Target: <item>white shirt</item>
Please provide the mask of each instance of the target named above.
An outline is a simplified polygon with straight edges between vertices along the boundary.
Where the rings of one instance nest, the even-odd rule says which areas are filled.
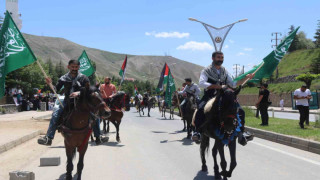
[[[140,100],[144,99],[143,98],[141,94],[139,94],[137,95]]]
[[[280,105],[284,105],[284,100],[282,98],[280,101]]]
[[[307,90],[304,92],[302,92],[300,88],[298,90],[297,88],[294,92],[294,96],[301,97],[306,97],[311,95],[311,93],[309,89],[305,89]],[[308,99],[296,99],[296,105],[310,106],[309,105]]]
[[[211,83],[207,82],[208,80],[208,78],[205,72],[205,70],[202,70],[200,75],[199,84],[200,87],[205,89],[212,85]],[[227,75],[227,85],[228,85],[233,88],[237,87],[236,86],[236,83],[229,74],[228,72]],[[219,70],[216,71],[220,74],[221,71]]]

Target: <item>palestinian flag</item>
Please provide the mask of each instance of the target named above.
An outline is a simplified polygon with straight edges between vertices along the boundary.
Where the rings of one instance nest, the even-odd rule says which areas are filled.
[[[126,56],[121,68],[119,74],[122,78],[120,84],[121,85],[125,77],[126,68],[127,62],[127,56]]]
[[[163,90],[163,85],[167,83],[168,76],[169,72],[169,68],[166,62],[162,70],[159,81],[156,91],[159,92]]]

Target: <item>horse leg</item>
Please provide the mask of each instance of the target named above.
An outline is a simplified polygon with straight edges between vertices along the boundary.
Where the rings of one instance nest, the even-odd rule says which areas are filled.
[[[79,158],[79,160],[77,166],[77,176],[78,174],[77,180],[81,180],[81,176],[84,165],[84,157],[87,147],[85,147],[82,151],[84,152],[80,153]]]
[[[187,138],[190,139],[191,137],[191,124],[188,120],[187,122]]]
[[[93,133],[93,131],[90,136],[91,140],[91,142],[94,142]]]
[[[106,126],[106,120],[103,120],[103,131],[105,135],[107,133]]]
[[[230,157],[231,162],[230,163],[230,167],[228,172],[227,173],[227,177],[231,177],[233,171],[237,165],[236,158],[236,142],[235,140],[231,142],[230,142],[228,146],[229,147]]]
[[[219,166],[217,161],[218,145],[217,140],[215,140],[215,143],[212,150],[212,154],[214,161],[214,173],[215,179],[221,179],[221,177],[219,171]]]
[[[75,151],[76,149],[75,148],[67,147],[66,148],[67,162],[66,171],[67,169],[66,176],[66,180],[72,180],[73,163],[72,161],[74,156],[75,156],[76,151]]]
[[[151,107],[149,105],[148,107],[148,117],[150,117],[150,111]]]
[[[120,140],[119,133],[119,129],[120,123],[119,123],[115,121],[111,123],[115,124],[114,125],[116,129],[116,138],[117,142],[122,142]]]
[[[220,164],[222,171],[219,173],[223,176],[223,180],[227,180],[227,170],[226,172],[227,163],[225,158],[224,149],[224,145],[220,140],[216,140],[218,144],[217,145],[220,156],[221,161]]]
[[[183,120],[184,126],[184,127],[182,131],[186,131],[186,120]]]
[[[202,164],[202,170],[203,172],[207,172],[208,170],[206,163],[205,154],[206,149],[209,147],[209,141],[210,141],[209,137],[205,136],[204,134],[201,139],[200,149],[200,153]]]
[[[107,128],[106,133],[109,133],[110,131],[110,124],[109,126],[110,121],[108,120],[107,124]]]

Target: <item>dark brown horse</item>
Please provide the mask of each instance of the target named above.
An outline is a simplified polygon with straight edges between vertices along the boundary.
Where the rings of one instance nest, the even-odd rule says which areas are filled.
[[[125,108],[126,112],[130,110],[130,95],[125,94],[123,91],[119,91],[117,94],[112,97],[110,104],[111,116],[105,119],[103,119],[103,129],[104,133],[108,133],[110,129],[109,124],[110,122],[115,126],[116,130],[116,138],[117,142],[121,142],[119,134],[119,130],[121,122],[123,115],[122,109]],[[106,124],[107,124],[108,125],[106,129]],[[108,122],[106,123],[106,119]]]
[[[205,156],[205,152],[209,147],[209,142],[210,138],[215,138],[215,143],[212,150],[212,154],[214,159],[214,171],[215,179],[221,179],[222,175],[224,180],[231,176],[232,172],[237,165],[236,158],[236,141],[238,132],[240,132],[241,123],[240,119],[237,115],[237,107],[236,96],[239,92],[240,88],[234,91],[233,89],[227,88],[223,88],[218,94],[215,98],[211,99],[206,105],[204,111],[206,120],[200,128],[202,129],[201,137],[200,152],[202,163],[202,171],[207,171],[206,161]],[[226,170],[227,164],[224,154],[224,146],[227,145],[229,149],[230,153],[230,167],[229,171]],[[217,162],[217,153],[219,152],[221,161],[220,165],[223,171],[219,172],[219,166]]]
[[[77,170],[78,180],[80,180],[83,167],[84,156],[86,152],[88,145],[88,140],[90,135],[92,131],[90,119],[90,113],[97,113],[101,117],[106,117],[110,116],[110,111],[101,97],[95,92],[95,88],[87,86],[86,88],[81,88],[80,97],[76,101],[74,105],[67,117],[63,123],[60,130],[64,138],[64,142],[66,151],[67,159],[67,164],[66,171],[67,169],[66,178],[67,180],[71,180],[72,178],[73,163],[72,161],[76,154],[76,149],[79,153],[79,160],[77,166]]]

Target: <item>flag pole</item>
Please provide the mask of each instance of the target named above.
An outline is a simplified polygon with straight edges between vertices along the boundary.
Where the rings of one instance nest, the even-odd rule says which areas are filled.
[[[52,84],[52,81],[51,83],[50,81],[49,86],[52,90],[57,98],[57,99],[62,107],[63,109],[64,107],[58,96],[58,95],[55,90]],[[49,78],[48,77],[42,66],[37,59],[36,61],[39,67],[43,74],[44,74],[45,78]]]
[[[258,70],[262,69],[261,68],[264,64],[264,62],[259,66],[260,67],[256,69],[253,73],[254,75]],[[251,78],[247,78],[241,85],[242,86],[247,83],[250,79]]]

